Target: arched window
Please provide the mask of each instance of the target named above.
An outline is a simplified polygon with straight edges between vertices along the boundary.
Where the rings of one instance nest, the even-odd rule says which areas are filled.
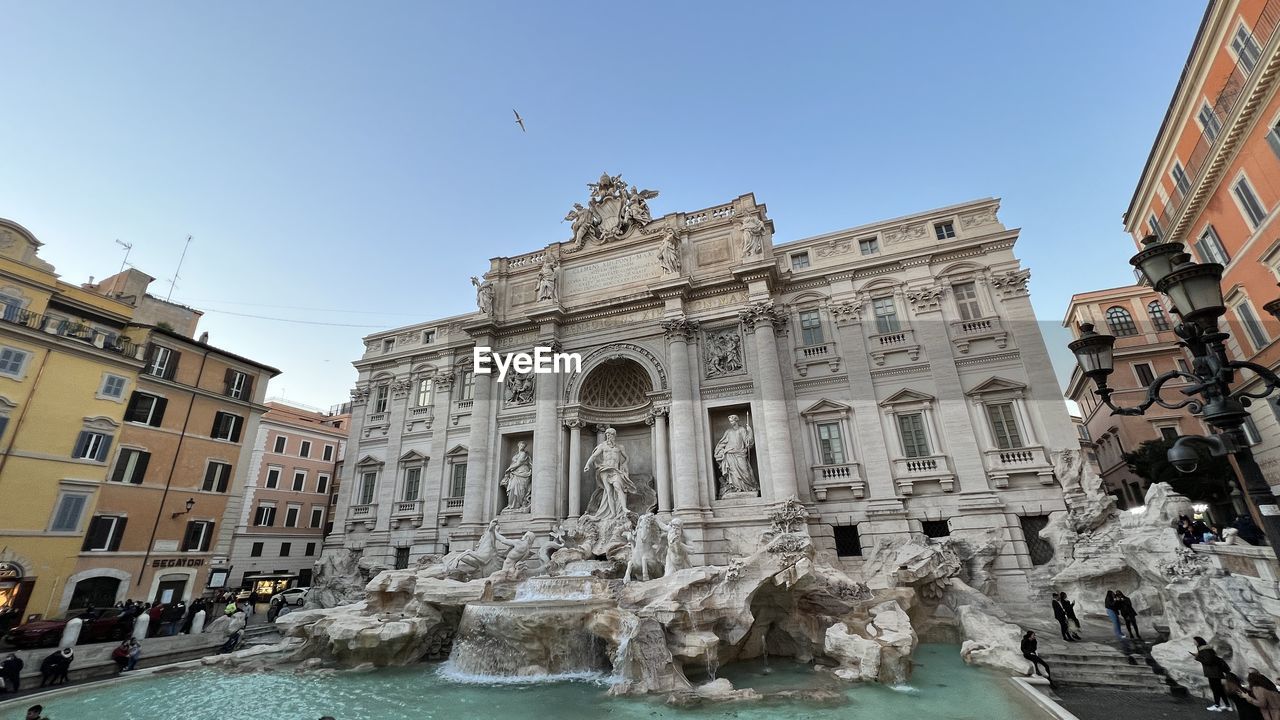
[[[1153,326],[1156,331],[1165,331],[1170,329],[1168,319],[1162,306],[1159,301],[1152,301],[1147,305],[1147,310]]]
[[[1129,336],[1137,334],[1137,328],[1129,311],[1121,307],[1116,306],[1111,308],[1106,311],[1106,320],[1112,334],[1116,336]]]

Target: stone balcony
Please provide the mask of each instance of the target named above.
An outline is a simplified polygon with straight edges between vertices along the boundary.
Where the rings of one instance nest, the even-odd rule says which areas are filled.
[[[413,523],[415,527],[420,527],[422,523],[423,513],[423,501],[419,500],[412,501],[398,501],[392,504],[391,517],[393,527],[397,527],[404,522],[408,522]]]
[[[972,343],[979,340],[990,339],[994,341],[997,348],[1004,349],[1008,343],[1008,334],[999,318],[992,317],[952,322],[950,326],[950,337],[959,354],[967,354]]]
[[[807,376],[810,365],[826,364],[833,373],[839,370],[841,360],[835,343],[828,342],[820,344],[795,348],[795,366],[801,377]]]
[[[1046,450],[1040,446],[1028,446],[1020,448],[984,450],[983,455],[984,463],[994,486],[999,489],[1008,487],[1010,475],[1016,473],[1035,473],[1039,476],[1041,484],[1050,485],[1055,481]]]
[[[910,329],[905,329],[893,332],[876,334],[869,337],[867,342],[869,354],[874,364],[878,366],[884,365],[888,356],[904,352],[912,362],[919,358],[920,348],[914,337],[914,331]]]
[[[452,497],[450,498],[445,498],[441,500],[440,511],[440,516],[459,516],[463,513],[464,497]]]
[[[347,522],[349,527],[355,523],[363,523],[367,529],[372,529],[376,525],[377,515],[377,504],[368,504],[364,505],[354,505],[349,508]]]
[[[864,499],[866,491],[866,485],[857,462],[843,464],[819,465],[811,467],[811,486],[817,501],[825,501],[829,491],[837,489],[847,489],[851,491],[855,499]]]
[[[952,492],[955,488],[955,473],[951,470],[947,456],[942,454],[910,458],[898,458],[893,460],[892,473],[897,487],[901,495],[913,495],[915,485],[930,482],[938,482],[943,492]]]

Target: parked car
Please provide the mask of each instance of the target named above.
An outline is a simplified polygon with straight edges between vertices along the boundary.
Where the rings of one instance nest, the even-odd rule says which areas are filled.
[[[278,597],[285,605],[302,606],[311,587],[294,587],[283,591],[272,596],[271,600],[275,601]]]
[[[86,618],[83,613],[71,613],[67,618],[41,619],[25,623],[14,628],[7,634],[6,639],[9,643],[21,648],[57,646],[67,623],[72,618],[78,617],[83,621],[78,643],[88,643],[124,640],[131,633],[133,625],[133,617],[121,616],[121,610],[117,608],[106,608],[94,611],[92,618]]]

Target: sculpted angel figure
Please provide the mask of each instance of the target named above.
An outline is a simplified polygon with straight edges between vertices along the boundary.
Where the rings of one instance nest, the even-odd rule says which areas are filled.
[[[520,440],[499,485],[507,489],[507,505],[503,512],[523,510],[529,507],[532,470],[531,465],[531,455],[526,450],[526,444]]]
[[[493,310],[495,290],[491,281],[487,280],[482,280],[472,275],[471,282],[476,288],[476,301],[478,309],[484,314],[491,314]]]
[[[729,415],[728,420],[730,425],[715,448],[714,456],[719,465],[724,483],[722,493],[739,492],[755,492],[759,489],[750,464],[748,454],[754,442],[752,429],[747,425],[740,425],[736,415]]]
[[[558,299],[556,265],[554,259],[548,257],[542,266],[538,278],[537,300],[545,300],[555,301]]]
[[[591,466],[595,464],[597,482],[601,489],[600,504],[593,516],[597,518],[612,518],[625,517],[627,513],[627,494],[635,490],[629,475],[627,455],[622,446],[616,443],[616,430],[608,427],[605,432],[605,440],[596,447],[585,463],[584,472],[590,472]]]
[[[663,230],[661,238],[661,245],[657,256],[657,260],[661,269],[664,274],[678,274],[682,268],[676,234],[672,228],[668,227]]]
[[[654,514],[646,513],[638,518],[635,530],[631,535],[632,550],[622,582],[629,583],[635,573],[643,582],[651,579],[650,568],[660,565],[657,548],[660,540]]]
[[[683,521],[679,518],[673,518],[667,526],[655,518],[654,522],[666,535],[666,553],[664,563],[664,577],[669,577],[676,571],[692,567],[689,555],[692,549],[691,545],[685,540],[683,529]]]
[[[573,241],[575,249],[580,248],[590,239],[598,239],[598,229],[594,211],[588,208],[584,208],[580,203],[575,203],[573,208],[565,217],[565,221],[572,221]]]
[[[632,185],[626,192],[627,205],[625,211],[627,220],[642,226],[646,225],[652,221],[651,213],[647,205],[647,200],[658,196],[660,192],[649,190],[640,190]]]
[[[749,216],[742,223],[742,254],[744,258],[762,254],[764,248],[763,243],[766,226],[760,219],[754,216]]]

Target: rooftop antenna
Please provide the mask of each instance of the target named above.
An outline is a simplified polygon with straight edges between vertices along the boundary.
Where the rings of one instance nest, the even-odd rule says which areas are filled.
[[[182,253],[178,265],[172,278],[168,295],[166,297],[166,302],[170,301],[174,288],[179,277],[180,270],[184,260],[186,252],[192,239],[192,235],[188,235],[186,239]]]
[[[110,294],[115,295],[119,290],[120,276],[128,265],[128,257],[132,248],[132,244],[122,241],[119,239],[115,239],[115,243],[125,249],[124,256],[120,270],[117,275]]]

